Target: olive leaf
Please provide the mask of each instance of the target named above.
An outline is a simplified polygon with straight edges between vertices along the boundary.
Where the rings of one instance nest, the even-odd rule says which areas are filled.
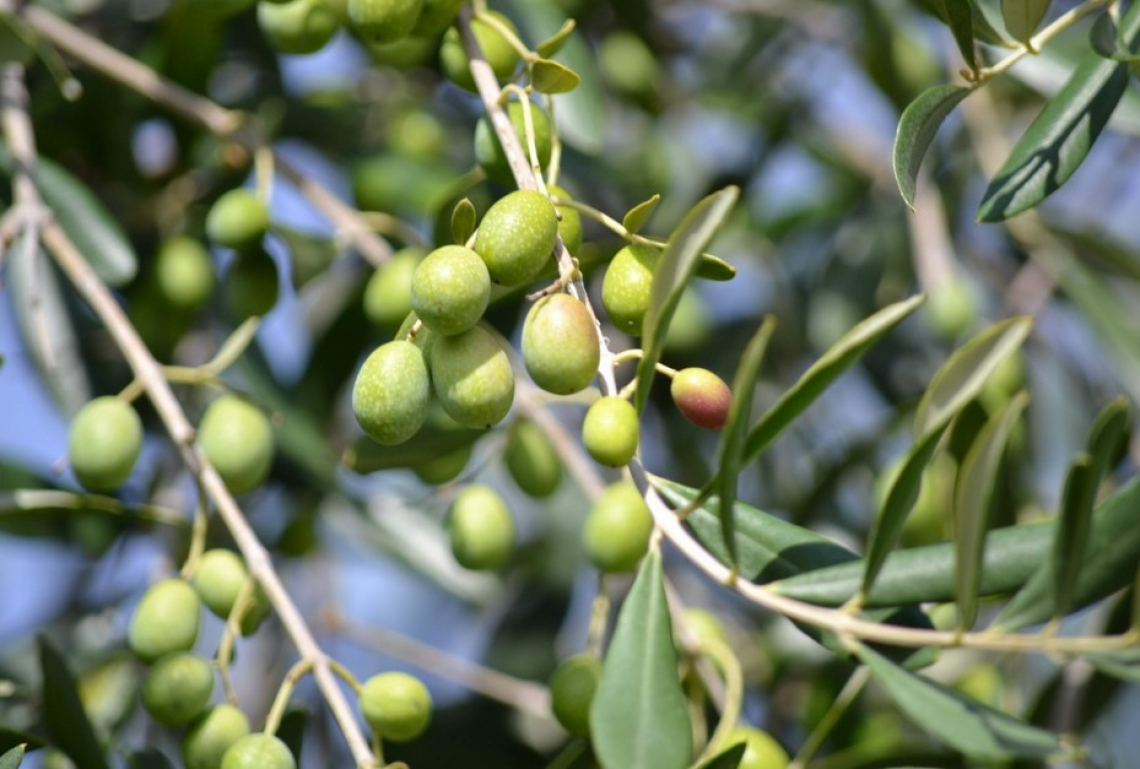
[[[742,742],[731,747],[700,765],[699,769],[738,769],[739,765],[747,749],[747,744]]]
[[[1003,20],[1009,33],[1018,41],[1027,44],[1042,21],[1050,4],[1050,0],[1002,0],[1001,9]]]
[[[648,220],[658,205],[661,199],[660,193],[655,195],[631,208],[624,216],[622,222],[623,227],[628,233],[633,234],[637,233]]]
[[[469,198],[464,197],[455,204],[451,216],[451,227],[453,242],[458,245],[465,245],[475,231],[477,220],[477,211]]]
[[[909,104],[900,117],[893,148],[893,166],[896,183],[905,204],[913,210],[915,201],[917,176],[923,159],[939,128],[955,106],[972,92],[972,88],[953,85],[938,85],[925,90]]]
[[[94,729],[79,698],[77,684],[64,658],[45,637],[41,636],[38,642],[43,695],[43,719],[53,743],[73,761],[79,769],[110,769]]]
[[[1054,618],[1058,618],[1067,614],[1073,606],[1077,581],[1086,558],[1088,537],[1100,478],[1093,459],[1089,454],[1082,452],[1072,460],[1067,471],[1062,492],[1061,510],[1051,552],[1053,571]]]
[[[10,749],[0,756],[0,769],[17,769],[22,762],[26,748],[26,744],[20,744]],[[735,767],[735,763],[731,766]]]
[[[560,50],[576,27],[576,22],[572,19],[566,19],[559,30],[551,36],[537,45],[535,50],[538,55],[544,58],[548,58],[555,55]]]
[[[731,280],[736,274],[736,268],[726,261],[712,254],[704,253],[700,258],[695,273],[696,277],[704,279],[722,282]]]
[[[938,14],[950,28],[956,44],[966,63],[972,69],[976,69],[976,51],[974,43],[974,38],[977,33],[977,27],[975,21],[975,16],[981,17],[984,23],[984,15],[980,11],[976,13],[973,7],[973,0],[933,0]]]
[[[567,93],[577,88],[581,81],[581,77],[574,71],[564,65],[549,59],[538,59],[531,64],[531,82],[534,89],[540,93],[553,94]]]

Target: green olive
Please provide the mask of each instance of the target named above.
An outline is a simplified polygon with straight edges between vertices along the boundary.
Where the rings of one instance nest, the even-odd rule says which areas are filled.
[[[227,749],[222,758],[220,769],[296,769],[296,762],[291,752],[284,742],[275,736],[262,733],[253,733],[240,738]]]
[[[424,250],[417,248],[406,248],[397,252],[386,262],[374,271],[365,287],[363,302],[363,309],[369,320],[380,327],[389,329],[398,327],[412,310],[411,294],[412,278],[416,267],[426,254]]]
[[[430,693],[419,679],[401,672],[387,672],[369,678],[362,686],[359,694],[362,713],[365,720],[374,731],[385,741],[400,742],[410,741],[421,735],[427,728],[431,720],[432,704]]]
[[[209,702],[214,686],[214,670],[210,663],[203,659],[187,653],[175,653],[163,657],[156,661],[149,671],[142,689],[142,702],[149,713],[157,720],[167,725],[176,726],[187,724],[204,711]]]
[[[549,681],[552,712],[560,724],[572,735],[585,737],[590,733],[589,710],[600,681],[602,669],[599,661],[593,656],[586,654],[579,654],[566,659],[556,669]]]
[[[290,0],[286,2],[272,2],[268,0],[262,0],[258,4],[258,21],[263,34],[271,47],[281,53],[300,55],[315,53],[325,47],[332,39],[340,27],[340,19],[326,0]]]
[[[702,368],[690,367],[678,371],[674,376],[671,383],[671,395],[678,408],[688,420],[699,427],[715,430],[722,428],[726,422],[732,401],[732,394],[727,384],[712,372]]]
[[[141,451],[143,435],[142,423],[133,407],[128,403],[113,396],[103,396],[94,399],[83,406],[72,420],[68,443],[68,461],[79,482],[90,491],[113,491],[123,484],[130,475]]]
[[[595,379],[600,358],[600,348],[596,325],[590,313],[582,302],[567,294],[558,293],[544,297],[533,305],[525,320],[522,333],[521,350],[526,369],[537,386],[551,393],[565,395],[583,390]]]
[[[347,8],[352,27],[366,41],[372,43],[389,43],[407,37],[412,31],[423,9],[423,0],[348,0]]]
[[[252,191],[245,189],[233,189],[220,196],[211,207],[206,220],[206,232],[209,239],[220,246],[241,250],[248,248],[259,242],[264,235],[269,225],[269,215],[265,202]]]
[[[197,638],[200,621],[200,603],[194,590],[186,581],[171,578],[160,581],[149,587],[132,614],[128,634],[128,642],[133,652],[142,660],[149,663],[167,654],[191,651]]]
[[[609,396],[598,399],[588,410],[583,423],[582,432],[584,445],[592,457],[601,464],[612,467],[620,467],[628,464],[635,454],[639,443],[639,419],[635,407],[625,399],[617,396]]]
[[[790,761],[788,754],[780,744],[767,732],[749,726],[736,726],[728,735],[724,743],[725,749],[744,742],[746,748],[737,769],[785,769]]]
[[[396,445],[410,439],[423,425],[426,418],[431,394],[431,381],[423,351],[413,343],[398,339],[377,347],[365,361],[355,380],[352,397],[353,410],[360,425],[371,438],[384,445]]]
[[[412,31],[414,35],[422,37],[434,37],[444,32],[452,23],[467,0],[423,0],[423,8],[415,26]]]
[[[572,207],[564,205],[555,205],[560,218],[558,225],[558,234],[566,248],[573,255],[577,255],[582,243],[583,233],[580,213]],[[550,195],[562,201],[572,201],[573,197],[563,188],[557,185],[548,185],[547,189]]]
[[[207,458],[225,482],[230,491],[236,494],[245,493],[261,485],[270,471],[275,453],[273,436],[269,421],[258,407],[237,396],[226,394],[209,405],[199,425],[198,440]]]
[[[514,185],[514,178],[503,147],[488,119],[485,115],[477,122],[474,135],[474,152],[476,160],[490,179],[508,185]],[[538,104],[531,102],[531,116],[534,132],[536,155],[540,168],[544,168],[549,164],[552,150],[551,128],[548,116]],[[513,101],[507,105],[507,113],[516,136],[523,151],[526,164],[530,167],[530,158],[525,128],[525,107],[521,102]]]
[[[474,249],[486,263],[492,282],[508,287],[515,287],[534,279],[550,259],[556,242],[558,222],[554,207],[545,196],[535,190],[518,190],[507,195],[493,204],[483,217],[477,232]]]
[[[239,555],[229,550],[219,548],[206,551],[201,557],[191,581],[194,588],[204,605],[216,616],[222,619],[228,619],[241,592],[250,576],[244,562]],[[268,598],[260,586],[256,586],[241,620],[240,629],[244,636],[254,632],[271,608]]]
[[[587,557],[602,572],[626,572],[634,570],[647,551],[649,540],[653,530],[653,521],[645,501],[635,486],[628,482],[619,482],[608,487],[594,504],[588,512],[583,531],[583,544]]]
[[[451,481],[458,477],[466,467],[473,452],[473,445],[468,445],[416,465],[411,468],[422,482],[432,485],[440,485]]]
[[[164,242],[158,250],[155,260],[155,279],[159,292],[170,305],[181,310],[194,310],[203,305],[209,298],[216,284],[214,268],[209,252],[198,240],[185,236],[178,236]]]
[[[522,491],[533,497],[542,498],[551,495],[561,483],[563,470],[562,460],[545,432],[530,420],[518,419],[511,426],[505,452],[506,465],[512,478]]]
[[[497,79],[502,82],[513,74],[519,62],[519,53],[495,28],[480,19],[473,19],[472,26],[474,35],[485,58],[490,65]],[[457,30],[452,27],[444,36],[440,51],[440,64],[447,78],[457,85],[471,92],[476,92],[476,85],[470,71],[470,64]],[[517,29],[508,17],[491,10],[490,15],[517,36]]]
[[[411,300],[414,311],[428,329],[440,335],[455,335],[471,329],[482,316],[488,305],[490,297],[490,278],[486,265],[477,253],[462,246],[452,245],[439,248],[432,252],[417,266],[412,279]]]
[[[513,552],[515,537],[513,520],[505,500],[493,489],[484,485],[472,485],[463,489],[456,497],[451,506],[448,521],[448,530],[451,547],[457,561],[466,568],[474,570],[491,570],[499,568],[507,562]]]
[[[497,338],[481,326],[477,325],[462,334],[435,338],[430,349],[432,380],[435,393],[447,414],[464,427],[485,428],[498,423],[506,416],[514,399],[514,375],[507,355]]]
[[[250,725],[248,719],[240,709],[230,704],[220,704],[211,708],[192,723],[182,739],[181,753],[186,769],[219,769],[226,750],[235,742],[250,733]]]
[[[602,294],[603,305],[610,320],[616,328],[632,336],[640,336],[642,332],[642,323],[649,306],[653,272],[660,255],[660,250],[652,246],[630,245],[619,250],[612,259],[603,279]]]

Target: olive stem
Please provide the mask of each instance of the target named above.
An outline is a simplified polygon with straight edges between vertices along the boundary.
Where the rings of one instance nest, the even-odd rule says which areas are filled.
[[[312,670],[312,664],[310,660],[302,659],[292,666],[284,678],[273,703],[267,716],[263,732],[268,735],[274,735],[279,727],[295,687],[298,682]]]
[[[273,192],[273,185],[275,173],[273,152],[268,145],[263,145],[256,148],[254,152],[254,160],[256,183],[256,195],[267,207],[270,203]]]
[[[788,769],[804,769],[822,746],[834,728],[861,692],[870,678],[870,670],[865,666],[861,666],[854,671],[823,716],[788,766]]]
[[[79,512],[94,510],[112,515],[158,523],[179,528],[187,526],[185,518],[179,511],[151,504],[146,504],[131,508],[116,498],[98,494],[69,492],[60,490],[38,489],[17,489],[0,495],[0,518],[10,514],[35,510],[61,509]]]
[[[718,753],[730,731],[735,727],[739,718],[743,699],[743,674],[740,662],[730,648],[716,639],[705,639],[695,648],[694,653],[709,658],[723,675],[725,686],[724,702],[718,723],[704,750],[694,765],[698,767]]]
[[[208,520],[207,497],[199,481],[196,478],[197,497],[192,528],[190,548],[182,568],[181,573],[184,579],[188,579],[193,576],[199,561],[206,548],[206,541],[208,530]]]

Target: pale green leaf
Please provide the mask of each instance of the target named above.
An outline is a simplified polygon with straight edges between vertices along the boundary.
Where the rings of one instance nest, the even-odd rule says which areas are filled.
[[[477,222],[477,212],[469,198],[465,197],[456,203],[451,215],[451,226],[453,242],[459,245],[465,245],[475,231]]]
[[[553,94],[562,94],[575,90],[581,82],[581,77],[574,71],[568,67],[550,59],[538,59],[531,64],[531,80],[533,88],[540,93]]]
[[[544,58],[549,58],[555,55],[560,50],[576,27],[576,22],[572,19],[566,19],[558,31],[536,46],[535,50],[538,55]]]
[[[896,184],[905,203],[913,209],[915,200],[917,176],[923,159],[940,126],[956,105],[972,92],[971,88],[952,85],[940,85],[926,89],[907,106],[900,118],[893,147],[893,165]]]
[[[1061,617],[1068,613],[1073,605],[1078,578],[1087,556],[1087,545],[1099,479],[1094,461],[1088,454],[1083,452],[1073,459],[1066,474],[1062,495],[1060,515],[1051,553],[1052,562],[1054,605],[1054,617]]]
[[[17,769],[21,764],[25,753],[26,745],[22,744],[14,747],[7,751],[2,755],[0,755],[0,769]],[[735,763],[731,766],[735,767]]]
[[[632,234],[637,233],[648,220],[657,207],[661,199],[660,194],[654,194],[653,196],[630,209],[623,218],[622,224],[626,231]]]
[[[1013,38],[1023,43],[1027,43],[1036,31],[1047,11],[1051,0],[1001,0],[1001,7],[1002,17],[1008,31]]]
[[[736,268],[726,261],[712,254],[704,253],[700,258],[695,272],[695,276],[702,279],[717,281],[721,282],[730,280],[736,276]]]

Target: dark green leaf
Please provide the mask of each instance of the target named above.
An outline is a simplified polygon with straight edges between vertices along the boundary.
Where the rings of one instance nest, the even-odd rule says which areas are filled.
[[[923,159],[940,126],[956,105],[972,92],[972,88],[952,85],[942,85],[928,88],[909,104],[900,117],[893,148],[893,165],[896,184],[905,203],[913,210],[916,194],[916,180]]]
[[[1118,42],[1118,35],[1116,25],[1111,15],[1107,13],[1101,13],[1096,19],[1090,30],[1089,38],[1091,47],[1102,57],[1111,59],[1117,54]]]
[[[835,380],[891,329],[917,309],[926,300],[921,295],[890,305],[855,326],[821,356],[779,400],[761,418],[748,435],[744,461],[751,461],[792,421],[804,411]]]
[[[649,306],[643,322],[643,354],[637,369],[635,403],[639,413],[644,410],[664,345],[665,338],[670,321],[682,294],[691,280],[701,255],[730,213],[739,195],[738,188],[730,186],[705,198],[696,204],[671,234],[666,247],[657,262],[653,278]]]
[[[39,652],[42,678],[43,704],[43,720],[55,746],[63,752],[81,769],[109,769],[108,765],[92,725],[80,701],[76,682],[64,659],[45,637],[39,637]]]
[[[1009,33],[1017,40],[1023,43],[1027,43],[1036,31],[1048,9],[1051,0],[1002,0],[1001,9],[1004,22]]]
[[[25,753],[26,745],[21,744],[7,751],[2,755],[0,755],[0,769],[17,769],[22,762]],[[732,764],[732,769],[735,769],[736,764]]]
[[[991,45],[1001,45],[1004,41],[1003,36],[990,23],[985,14],[977,4],[977,0],[966,0],[963,4],[969,4],[972,18],[972,37]],[[950,13],[947,7],[959,4],[958,0],[919,0],[919,5],[927,12],[936,16],[953,29]],[[964,57],[968,62],[972,59],[963,52]],[[959,14],[965,13],[955,8]]]
[[[967,65],[972,69],[976,69],[976,53],[974,43],[975,28],[974,19],[974,11],[971,0],[936,0],[937,4],[941,6],[941,15],[950,28],[960,52]]]
[[[660,194],[654,194],[653,196],[630,209],[623,218],[622,224],[626,231],[632,234],[637,233],[648,220],[658,205],[661,198]]]
[[[1028,401],[1028,394],[1023,391],[1009,401],[1005,408],[984,425],[964,459],[957,478],[954,496],[956,575],[959,621],[958,627],[963,630],[971,629],[976,619],[979,593],[981,588],[984,552],[991,500],[1001,460],[1011,432]]]
[[[0,749],[6,752],[20,745],[24,745],[26,750],[35,750],[46,746],[46,742],[42,737],[23,731],[0,726]]]
[[[475,231],[477,222],[477,212],[469,198],[465,197],[456,203],[451,216],[451,226],[453,242],[459,245],[465,245]]]
[[[859,656],[868,667],[873,677],[895,702],[904,716],[953,749],[977,759],[998,760],[1017,757],[1044,758],[1060,752],[1061,744],[1056,735],[1025,723],[1005,713],[986,706],[952,689],[906,670],[866,646],[859,646]]]
[[[860,592],[863,596],[869,593],[888,554],[894,549],[906,519],[919,495],[924,471],[934,455],[948,422],[929,433],[909,451],[898,473],[894,478],[881,507],[877,513],[868,537],[864,576]]]
[[[686,700],[678,674],[676,653],[663,583],[660,552],[653,551],[646,556],[617,620],[613,638],[605,658],[602,677],[590,711],[591,734],[594,748],[601,764],[624,769],[683,769],[689,765],[692,749],[692,735]]]
[[[1093,459],[1086,453],[1080,453],[1070,464],[1064,483],[1059,520],[1052,548],[1054,607],[1054,617],[1061,617],[1068,613],[1072,606],[1078,578],[1086,558],[1088,536],[1100,478]]]
[[[575,90],[581,82],[581,77],[573,70],[555,61],[547,59],[539,59],[532,63],[531,73],[532,85],[537,92],[548,94],[562,94]]]
[[[1113,677],[1140,684],[1140,646],[1117,651],[1096,653],[1084,655],[1085,659],[1099,670]]]
[[[747,743],[738,743],[703,764],[700,765],[699,769],[738,769],[740,762],[743,757],[747,747]]]
[[[751,416],[752,393],[760,372],[760,367],[776,324],[775,318],[768,315],[747,346],[740,360],[732,385],[733,399],[722,435],[718,459],[719,514],[722,527],[722,536],[732,568],[736,568],[734,509],[739,472],[743,464],[745,444]]]
[[[572,19],[567,19],[563,23],[561,28],[556,33],[537,45],[535,49],[539,56],[546,58],[553,56],[560,50],[576,27],[576,22]]]
[[[1028,317],[1014,317],[995,324],[982,331],[954,352],[934,375],[917,408],[914,431],[915,439],[919,440],[929,432],[943,427],[970,401],[977,397],[988,379],[1004,360],[1019,348],[1032,329],[1032,319]]]
[[[702,279],[717,281],[721,282],[730,280],[736,276],[736,269],[731,264],[720,258],[704,252],[701,256],[696,269],[695,276]]]
[[[128,765],[129,769],[173,769],[173,764],[160,752],[156,749],[151,748],[142,751],[138,751],[131,754],[128,759]]]
[[[1129,426],[1129,402],[1123,397],[1118,397],[1100,412],[1091,427],[1087,444],[1087,451],[1094,461],[1097,471],[1097,484],[1112,467],[1127,442]]]

